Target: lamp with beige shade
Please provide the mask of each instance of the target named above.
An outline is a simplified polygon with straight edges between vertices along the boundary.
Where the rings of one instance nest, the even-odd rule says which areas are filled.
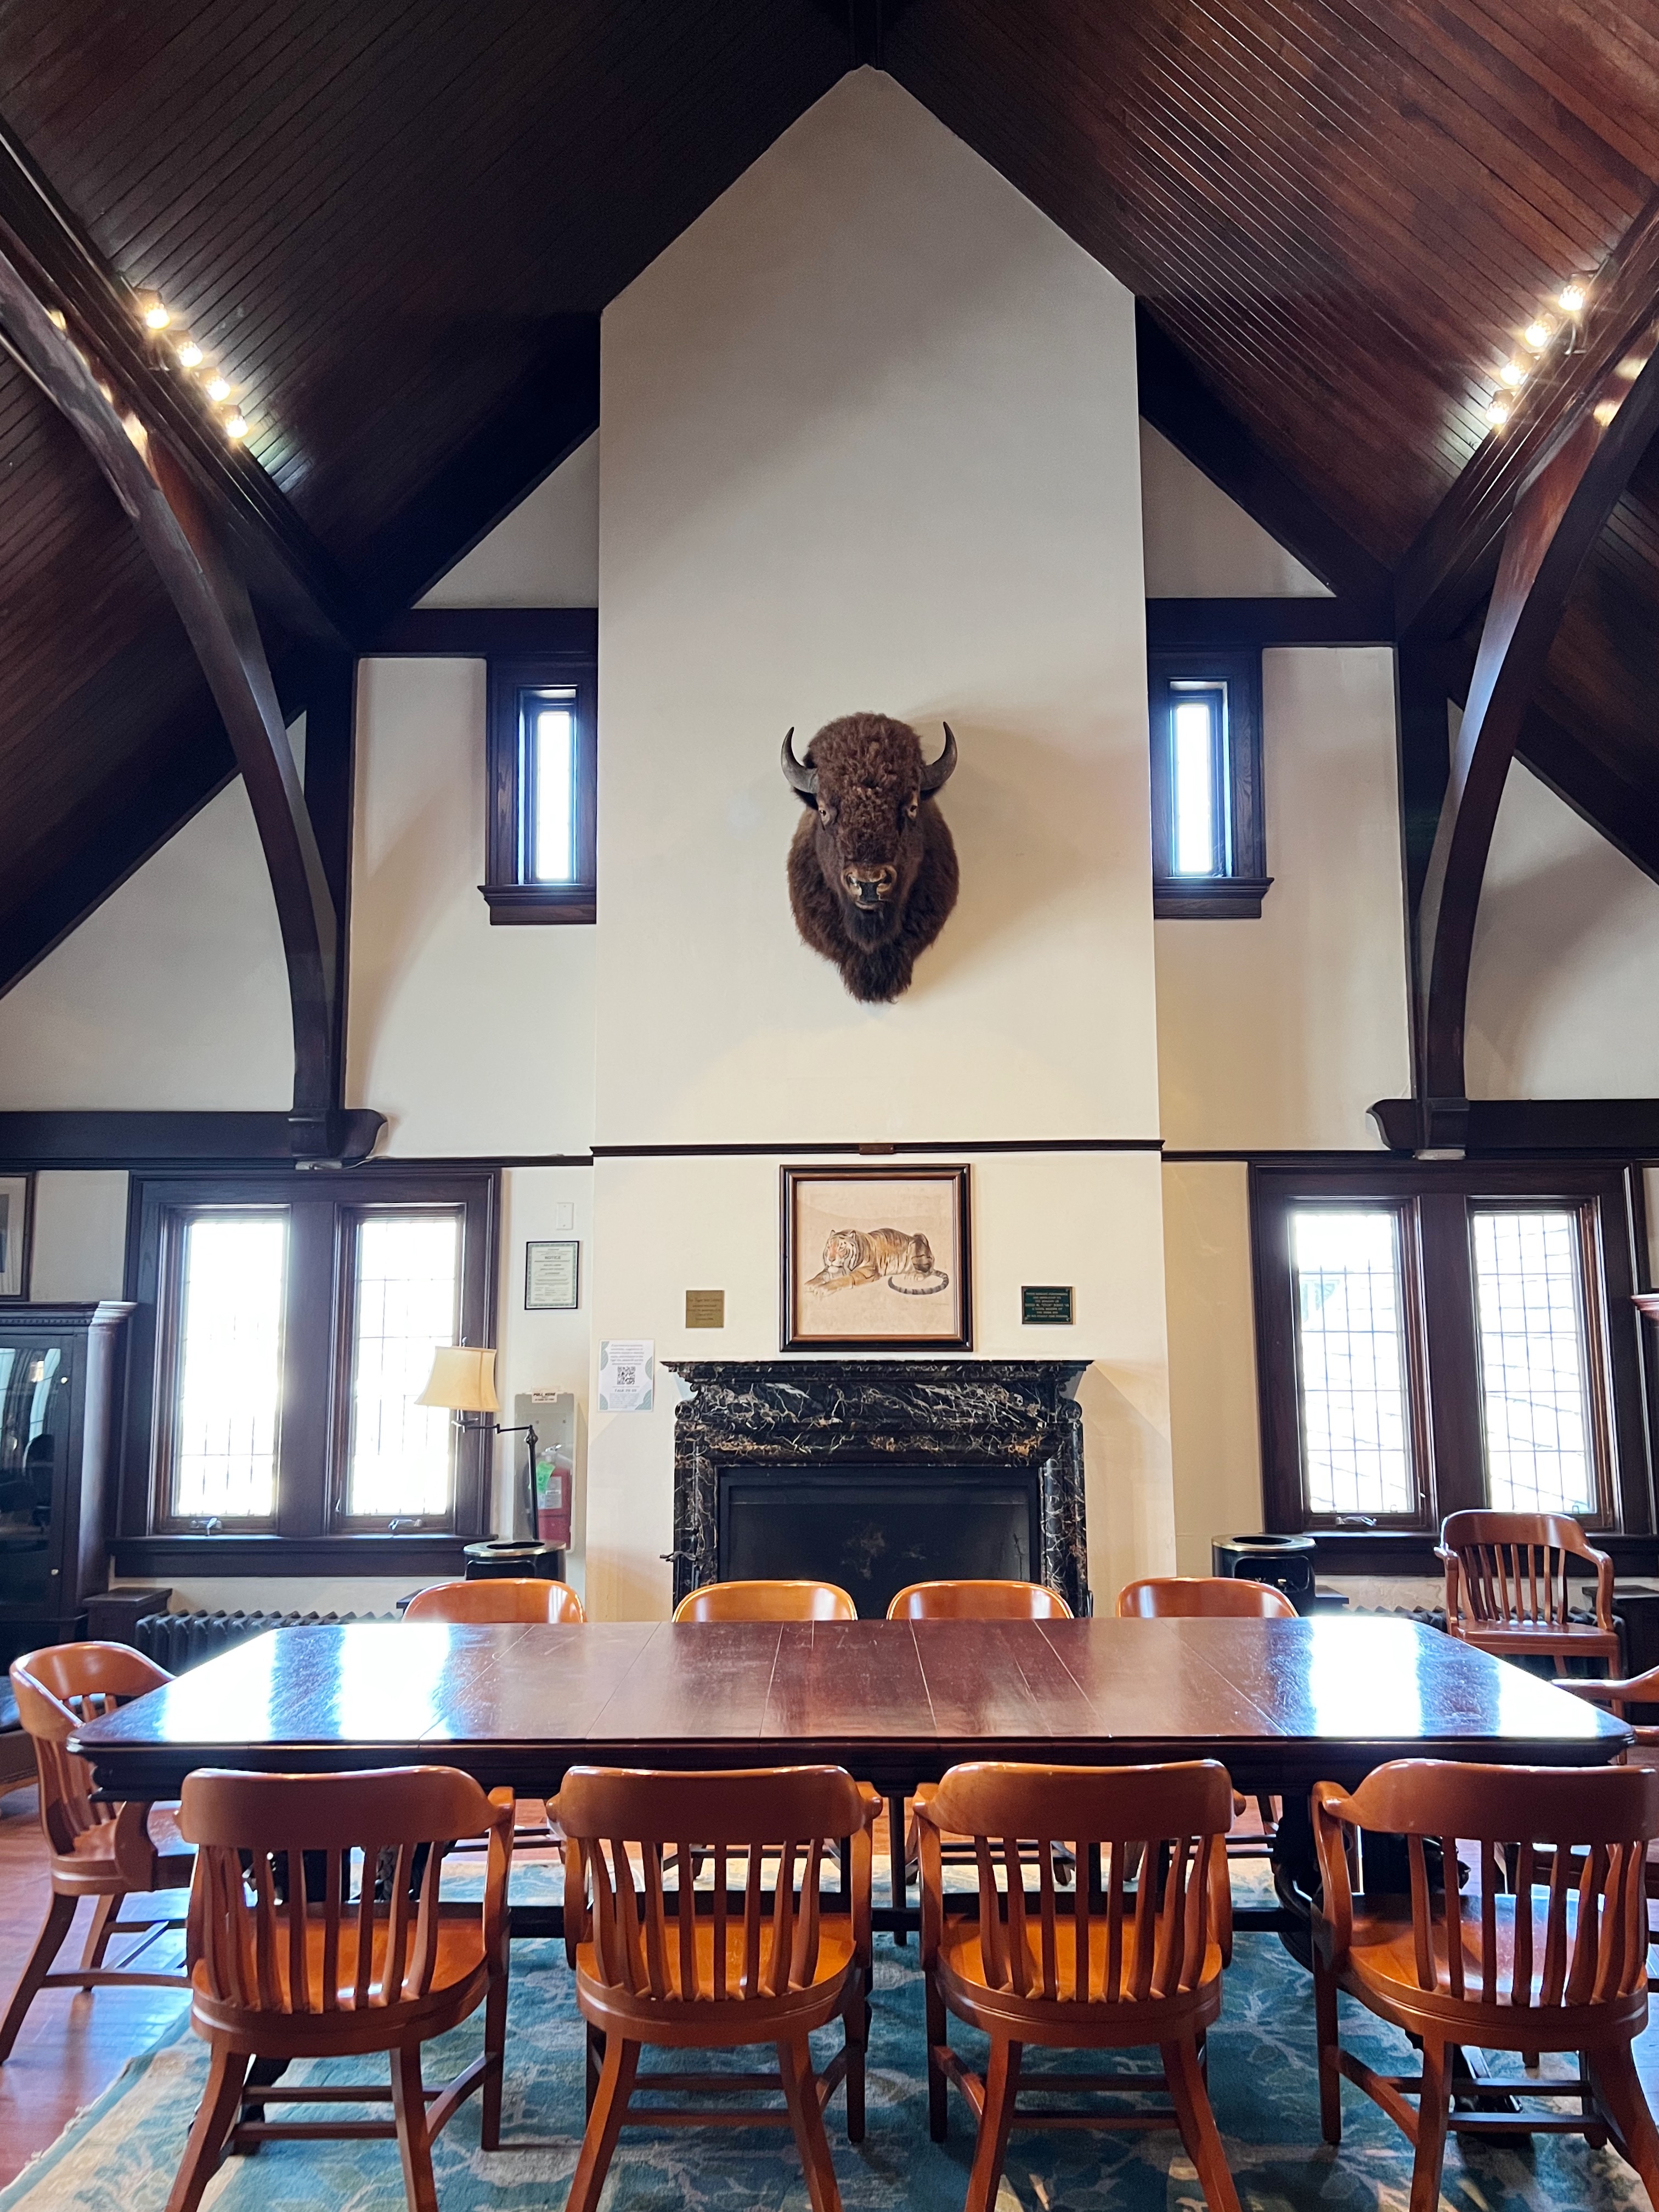
[[[495,1437],[525,1433],[527,1439],[527,1470],[524,1506],[526,1534],[521,1540],[505,1534],[484,1544],[467,1546],[468,1559],[478,1559],[485,1572],[502,1572],[512,1567],[523,1568],[528,1558],[546,1549],[537,1540],[535,1472],[538,1437],[533,1425],[504,1428],[491,1418],[501,1410],[495,1379],[496,1352],[492,1346],[434,1346],[431,1373],[416,1404],[450,1410],[465,1428],[467,1414],[477,1416],[483,1429]]]

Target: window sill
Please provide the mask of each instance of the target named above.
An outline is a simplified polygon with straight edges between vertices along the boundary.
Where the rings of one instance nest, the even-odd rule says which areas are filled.
[[[1304,1531],[1316,1539],[1315,1565],[1316,1573],[1328,1576],[1378,1574],[1427,1577],[1443,1583],[1445,1569],[1437,1554],[1438,1535],[1425,1531],[1334,1531],[1317,1528]],[[1651,1575],[1659,1571],[1659,1540],[1651,1534],[1587,1530],[1590,1545],[1611,1556],[1620,1575]]]
[[[1153,919],[1260,919],[1262,901],[1273,879],[1270,878],[1218,878],[1155,880],[1153,889]]]
[[[596,896],[592,887],[549,888],[538,885],[484,885],[478,887],[490,909],[491,926],[592,923],[596,921]]]
[[[204,1536],[170,1534],[115,1539],[111,1549],[112,1568],[118,1575],[181,1578],[205,1575],[228,1577],[460,1575],[465,1571],[465,1545],[477,1539],[447,1532],[394,1536],[374,1534],[315,1538],[240,1534]]]

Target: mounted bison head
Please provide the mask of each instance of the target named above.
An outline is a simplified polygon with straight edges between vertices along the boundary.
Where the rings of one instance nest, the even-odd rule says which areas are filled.
[[[837,965],[849,994],[864,1001],[890,1001],[909,986],[915,957],[935,940],[957,900],[958,878],[955,846],[933,799],[957,766],[957,744],[947,723],[943,752],[933,763],[925,764],[917,733],[904,723],[866,712],[836,720],[816,733],[802,762],[793,754],[792,729],[782,744],[782,772],[810,811],[797,829],[787,860],[792,909],[803,941]]]

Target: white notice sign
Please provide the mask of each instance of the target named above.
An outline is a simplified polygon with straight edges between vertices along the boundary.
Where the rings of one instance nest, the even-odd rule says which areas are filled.
[[[653,1340],[602,1340],[599,1382],[599,1410],[615,1412],[652,1410],[653,1402]]]

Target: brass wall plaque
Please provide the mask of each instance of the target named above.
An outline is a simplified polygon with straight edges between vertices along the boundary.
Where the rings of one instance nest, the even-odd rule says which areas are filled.
[[[685,1326],[689,1328],[723,1328],[725,1321],[725,1294],[723,1290],[688,1290],[685,1293]]]
[[[1022,1286],[1022,1325],[1073,1325],[1074,1322],[1074,1293],[1073,1286]]]

